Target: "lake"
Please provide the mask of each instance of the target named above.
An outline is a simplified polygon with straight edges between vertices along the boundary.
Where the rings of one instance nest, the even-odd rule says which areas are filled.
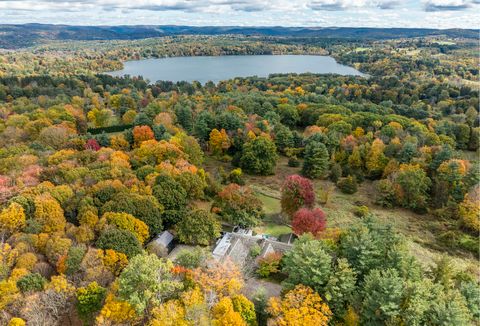
[[[270,74],[277,73],[317,73],[326,74],[330,73],[344,75],[356,75],[363,76],[363,74],[351,67],[337,63],[333,57],[313,55],[234,55],[230,56],[211,56],[177,57],[154,59],[148,59],[124,62],[124,69],[106,73],[113,76],[142,76],[152,82],[160,80],[179,81],[198,81],[202,83],[209,81],[217,82],[238,77],[246,77],[251,76],[266,77]]]

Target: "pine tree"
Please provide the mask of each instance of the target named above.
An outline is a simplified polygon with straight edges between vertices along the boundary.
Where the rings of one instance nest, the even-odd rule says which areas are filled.
[[[304,164],[302,168],[302,173],[306,176],[312,178],[320,178],[324,177],[327,171],[329,158],[329,154],[327,148],[323,143],[317,142],[310,142],[305,148],[305,159]]]

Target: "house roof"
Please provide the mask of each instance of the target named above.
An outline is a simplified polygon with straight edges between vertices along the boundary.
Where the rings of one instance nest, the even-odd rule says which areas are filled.
[[[174,238],[174,236],[168,231],[164,231],[156,237],[153,241],[154,242],[159,245],[166,247],[171,243]]]
[[[256,244],[260,245],[261,251],[259,258],[263,257],[269,253],[275,252],[279,252],[283,253],[289,250],[293,246],[290,244],[281,242],[266,238],[259,235],[255,236],[249,235],[242,233],[226,233],[217,243],[217,244],[213,251],[214,258],[220,261],[228,257],[229,257],[236,263],[241,266],[245,263],[249,255],[251,248]]]

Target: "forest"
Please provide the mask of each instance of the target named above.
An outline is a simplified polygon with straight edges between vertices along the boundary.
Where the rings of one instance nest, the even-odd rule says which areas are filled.
[[[127,40],[85,41],[55,41],[25,49],[0,52],[0,325],[250,325],[480,325],[479,251],[480,211],[480,175],[478,153],[480,145],[478,41],[471,38],[440,35],[373,40],[331,38],[224,35],[196,35]],[[104,73],[121,67],[125,60],[176,56],[237,55],[246,54],[325,54],[364,73],[366,77],[329,74],[275,74],[268,77],[244,77],[214,83],[149,81],[137,76],[113,77]],[[218,240],[234,227],[275,238],[288,233],[295,239],[284,252],[264,253],[257,243],[245,251],[244,265],[229,259],[217,259],[211,254]],[[173,258],[161,253],[154,240],[165,231],[173,234],[180,249]]]

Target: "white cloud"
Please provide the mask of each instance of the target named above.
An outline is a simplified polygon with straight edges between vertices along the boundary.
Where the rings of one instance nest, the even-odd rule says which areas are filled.
[[[25,23],[29,22],[92,25],[147,24],[156,25],[165,24],[188,25],[241,25],[270,26],[274,25],[295,26],[336,26],[391,27],[478,28],[478,16],[476,12],[479,6],[480,0],[334,0],[155,0],[7,0],[0,0],[0,23]]]

